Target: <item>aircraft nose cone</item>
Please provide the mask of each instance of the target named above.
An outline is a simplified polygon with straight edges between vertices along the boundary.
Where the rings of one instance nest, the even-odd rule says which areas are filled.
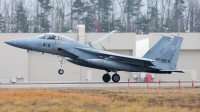
[[[14,45],[15,42],[12,40],[10,40],[8,41],[3,42],[9,45]]]
[[[16,39],[5,41],[5,43],[10,45],[13,46],[20,48],[26,49],[27,47],[27,39],[25,38],[21,38],[23,39]]]

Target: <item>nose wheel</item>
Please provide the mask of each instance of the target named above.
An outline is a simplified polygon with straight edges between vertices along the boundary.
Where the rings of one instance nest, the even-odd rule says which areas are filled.
[[[58,72],[61,76],[64,72],[64,70],[63,69],[59,69]]]

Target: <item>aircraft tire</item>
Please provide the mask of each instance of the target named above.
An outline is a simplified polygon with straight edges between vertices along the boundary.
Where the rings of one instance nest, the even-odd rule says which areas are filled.
[[[58,72],[61,76],[64,72],[64,70],[63,69],[59,69]]]
[[[120,78],[121,77],[117,74],[114,74],[112,77],[113,82],[117,83],[118,81],[119,83]]]
[[[111,78],[109,74],[104,74],[102,78],[105,83],[106,81],[106,83],[110,81]]]

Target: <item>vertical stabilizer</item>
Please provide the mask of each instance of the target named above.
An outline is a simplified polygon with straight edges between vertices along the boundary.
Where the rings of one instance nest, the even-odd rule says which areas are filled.
[[[157,55],[154,60],[155,60],[157,61],[153,62],[156,68],[159,68],[164,70],[166,69],[171,70],[175,70],[177,65],[179,54],[183,38],[181,37],[177,37],[175,36],[168,45],[161,50]]]
[[[149,51],[142,57],[144,58],[155,59],[155,58],[160,51],[170,42],[171,38],[166,36],[163,36]]]

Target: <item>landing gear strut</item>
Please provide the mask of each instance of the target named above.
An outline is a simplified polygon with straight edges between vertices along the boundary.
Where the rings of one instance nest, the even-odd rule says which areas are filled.
[[[107,72],[106,74],[104,74],[102,78],[105,83],[106,81],[106,83],[110,81],[111,77]]]
[[[59,56],[58,56],[60,66],[60,70],[59,68],[58,72],[60,75],[64,74],[64,70],[62,68],[63,61],[66,59],[63,57],[61,57],[61,60]]]

